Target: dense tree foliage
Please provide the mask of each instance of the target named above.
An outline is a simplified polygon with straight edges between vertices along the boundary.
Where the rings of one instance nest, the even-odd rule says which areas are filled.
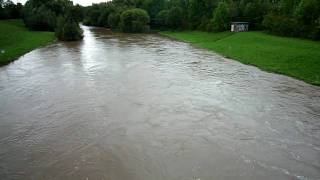
[[[55,29],[57,21],[57,17],[62,15],[66,13],[67,9],[68,9],[72,6],[72,2],[67,0],[59,0],[55,1],[45,0],[31,0],[27,1],[23,9],[23,18],[25,23],[27,27],[33,30],[45,30],[52,31]]]
[[[22,10],[22,5],[13,3],[9,0],[0,0],[0,19],[14,18],[18,18],[22,16],[27,27],[34,30],[47,30],[52,31],[57,28],[59,22],[73,22],[70,24],[76,24],[81,21],[86,25],[105,27],[116,30],[140,32],[142,28],[145,30],[148,25],[152,28],[161,29],[186,29],[208,31],[224,31],[230,29],[230,21],[245,21],[249,22],[250,30],[261,30],[280,35],[302,37],[320,40],[320,0],[114,0],[103,3],[95,4],[88,7],[74,6],[70,0],[28,0]],[[148,17],[148,21],[139,22],[133,17],[138,14],[136,9],[141,9],[145,12],[143,16]]]
[[[313,39],[318,40],[320,39],[320,1],[316,0],[300,0],[302,1],[294,0],[282,0],[279,5],[271,9],[265,17],[264,16],[263,24],[266,30],[275,34],[283,35],[288,36],[293,36],[304,37]]]
[[[26,3],[23,9],[23,19],[27,27],[33,30],[56,31],[56,35],[59,39],[64,40],[77,40],[82,38],[82,31],[79,26],[79,22],[83,17],[83,11],[82,13],[83,8],[80,6],[73,6],[72,1],[68,0],[30,0],[26,2]]]
[[[63,16],[59,16],[57,22],[57,26],[55,31],[56,37],[57,37],[61,40],[68,41],[79,40],[83,38],[83,32],[81,28],[79,26],[78,22],[74,20],[69,16],[65,17]]]
[[[85,18],[83,22],[86,25],[96,26],[100,26],[109,25],[104,23],[108,21],[109,8],[110,10],[109,5],[111,3],[102,3],[100,4],[94,4],[90,7],[86,8],[86,14]]]
[[[224,2],[220,2],[218,6],[214,11],[213,13],[213,17],[211,21],[211,24],[209,24],[207,29],[210,31],[211,30],[219,32],[220,31],[224,31],[228,29],[229,29],[230,17],[230,13],[228,7],[228,5]]]
[[[160,11],[157,15],[155,19],[155,23],[157,27],[166,27],[168,26],[168,22],[169,10],[164,10]]]
[[[320,0],[114,0],[106,3],[94,4],[92,6],[85,8],[85,13],[84,24],[96,26],[109,27],[113,29],[121,29],[120,16],[124,11],[136,8],[144,9],[150,17],[150,24],[151,28],[164,29],[187,29],[209,31],[222,31],[230,29],[230,21],[245,21],[249,22],[251,30],[263,30],[280,35],[306,37],[306,38],[319,39],[320,27]]]
[[[120,17],[120,29],[124,32],[131,32],[135,33],[144,32],[148,29],[147,26],[150,20],[150,18],[147,12],[144,10],[136,8],[137,9],[130,9],[123,12]]]
[[[189,19],[189,24],[192,29],[195,29],[206,30],[207,25],[210,23],[210,20],[212,17],[213,10],[215,9],[219,1],[217,0],[190,0]]]
[[[178,28],[182,27],[184,18],[183,11],[181,7],[174,7],[170,9],[168,13],[167,22],[168,26],[174,29],[178,29]]]
[[[3,1],[5,0],[0,0],[0,19],[14,19],[19,18],[21,17],[21,13],[22,7],[23,7],[21,3],[14,4],[11,0],[9,0]]]

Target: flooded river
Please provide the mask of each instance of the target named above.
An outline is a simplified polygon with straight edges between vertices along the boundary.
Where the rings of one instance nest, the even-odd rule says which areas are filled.
[[[285,76],[264,72],[252,66],[247,66],[185,43],[152,34],[146,35],[126,35],[97,28],[83,27],[86,36],[83,41],[66,43],[60,42],[31,52],[9,65],[0,68],[0,179],[47,180],[55,179],[78,180],[210,180],[289,179],[316,180],[320,179],[320,88]]]

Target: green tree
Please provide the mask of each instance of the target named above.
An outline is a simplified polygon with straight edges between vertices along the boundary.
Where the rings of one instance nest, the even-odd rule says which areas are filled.
[[[84,16],[84,7],[81,6],[77,4],[76,6],[73,6],[71,10],[73,15],[71,16],[75,17],[78,22],[81,22],[83,20]]]
[[[83,38],[83,32],[81,28],[79,26],[78,22],[76,21],[71,17],[66,17],[60,16],[58,19],[57,26],[55,32],[55,33],[58,38],[59,39],[65,41],[70,41],[79,40]]]
[[[320,39],[320,2],[317,0],[302,0],[296,9],[296,10],[294,14],[295,18],[296,18],[300,25],[300,33],[299,33],[301,36],[317,40]]]
[[[123,12],[120,17],[120,29],[124,32],[129,32],[138,33],[146,31],[148,23],[150,22],[150,18],[148,14],[145,10],[136,8],[134,9],[130,9]]]
[[[138,9],[139,8],[146,10],[150,16],[151,19],[155,19],[158,13],[166,7],[167,1],[165,0],[135,0],[135,5]]]
[[[168,22],[169,10],[163,10],[161,11],[160,11],[156,17],[156,21],[157,25],[163,27],[168,26]]]
[[[312,25],[316,23],[320,15],[320,2],[317,0],[301,0],[301,2],[300,3],[296,9],[295,14],[294,14],[297,19],[304,24],[308,25]]]
[[[24,9],[25,14],[24,17],[24,21],[27,27],[33,30],[53,31],[56,25],[56,14],[44,5],[41,6],[36,8],[33,8],[29,9],[28,7]]]
[[[97,4],[93,4],[93,5],[87,8],[86,10],[86,14],[83,22],[85,25],[98,26],[99,26],[98,20],[99,22],[99,17],[101,16],[102,12],[100,9],[100,6]]]
[[[183,17],[184,19],[183,11],[181,7],[174,7],[170,9],[168,13],[168,17],[167,22],[169,27],[174,29],[178,29],[180,28],[181,30],[183,23]]]
[[[98,25],[102,27],[109,27],[108,20],[108,19],[110,12],[107,10],[105,10],[100,16],[98,19]]]
[[[269,8],[269,4],[268,1],[264,0],[255,0],[255,1],[247,3],[243,11],[243,19],[240,20],[245,21],[246,21],[250,23],[250,29],[261,29],[262,27],[261,22],[262,24],[263,18],[267,13]]]
[[[217,32],[221,31],[225,31],[225,30],[229,29],[230,23],[230,17],[229,10],[227,5],[228,4],[224,2],[220,2],[218,6],[214,11],[213,13],[213,17],[211,21],[212,29],[212,30]]]
[[[217,5],[219,1],[220,0],[190,0],[189,17],[190,25],[192,29],[196,29],[198,28],[203,29],[203,28],[205,25],[205,23],[208,23],[212,16],[212,12]]]
[[[269,15],[266,15],[263,22],[263,27],[264,25],[265,29],[274,34],[286,36],[296,36],[300,33],[296,32],[298,31],[297,26],[298,26],[298,22],[294,19],[287,16],[281,15],[267,14]]]
[[[282,16],[283,15],[289,16],[293,15],[294,12],[296,7],[297,7],[300,1],[301,0],[281,0],[279,3],[279,10]]]
[[[117,29],[119,28],[120,20],[120,14],[116,12],[117,13],[111,13],[108,17],[108,24],[111,28],[112,29]]]
[[[69,0],[58,0],[54,1],[42,0],[30,0],[28,1],[27,1],[23,9],[23,18],[25,23],[28,28],[35,30],[45,30],[54,31],[57,21],[57,17],[66,14],[70,9],[73,5],[71,1]]]
[[[45,0],[28,0],[23,10],[24,21],[27,27],[34,30],[44,30],[55,31],[56,36],[61,40],[71,41],[72,40],[78,40],[82,38],[82,31],[78,24],[79,18],[79,13],[77,7],[74,7],[72,2],[69,0],[57,0],[53,1]]]

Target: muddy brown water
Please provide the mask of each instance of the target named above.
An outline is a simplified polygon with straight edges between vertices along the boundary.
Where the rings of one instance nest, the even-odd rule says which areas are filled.
[[[196,47],[153,34],[143,35],[124,35],[97,28],[84,27],[85,39],[80,42],[58,43],[33,51],[11,64],[0,68],[0,179],[47,180],[55,179],[86,180],[178,180],[280,179],[290,179],[313,180],[320,179],[320,88],[285,76],[264,72],[252,66],[248,66]]]

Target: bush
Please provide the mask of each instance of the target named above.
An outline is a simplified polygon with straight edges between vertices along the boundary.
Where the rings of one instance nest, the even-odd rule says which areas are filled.
[[[218,6],[214,11],[213,13],[213,17],[211,21],[211,26],[213,31],[217,32],[224,31],[228,29],[229,29],[230,23],[230,15],[228,7],[226,3],[224,2],[220,2]]]
[[[269,14],[264,17],[263,24],[266,30],[274,34],[288,36],[297,36],[299,35],[298,28],[296,27],[302,28],[295,19],[289,17],[278,15]]]
[[[70,41],[79,40],[83,38],[83,32],[81,28],[79,26],[78,22],[69,17],[66,18],[61,16],[58,19],[57,26],[55,32],[57,38],[61,40],[68,41]]]
[[[197,28],[198,30],[205,31],[209,31],[207,30],[211,28],[207,25],[211,24],[210,21],[211,20],[205,17],[202,17],[201,22]]]
[[[147,26],[150,21],[150,18],[148,14],[145,10],[140,9],[136,8],[138,9],[133,9],[127,10],[122,13],[120,17],[120,27],[121,31],[125,32],[129,32],[138,33],[144,32],[147,30]]]

